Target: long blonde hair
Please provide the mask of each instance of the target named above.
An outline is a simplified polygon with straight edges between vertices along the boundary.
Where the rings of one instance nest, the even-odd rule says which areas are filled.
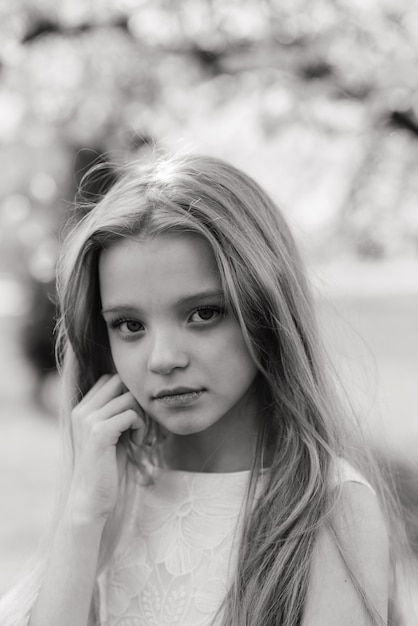
[[[236,573],[221,609],[223,624],[229,626],[248,624],[296,626],[301,623],[314,543],[321,528],[328,525],[333,530],[333,510],[339,503],[339,490],[331,490],[327,478],[336,457],[349,458],[377,489],[390,512],[390,499],[368,455],[353,459],[353,450],[358,450],[345,434],[345,417],[333,390],[333,381],[328,374],[318,337],[311,299],[302,264],[292,236],[280,211],[255,181],[237,169],[217,159],[204,156],[183,156],[171,158],[161,158],[147,168],[132,163],[95,206],[85,206],[85,216],[70,228],[58,265],[58,289],[61,315],[58,326],[58,352],[68,396],[62,422],[64,438],[67,443],[67,485],[70,480],[73,460],[69,416],[71,411],[100,375],[113,370],[113,365],[105,325],[99,314],[98,259],[101,251],[123,238],[155,236],[162,233],[195,232],[209,243],[215,256],[228,306],[239,322],[247,345],[258,368],[259,393],[263,401],[257,445],[249,480]],[[104,567],[117,540],[118,521],[124,518],[123,488],[120,501],[107,525],[99,567]],[[354,584],[374,625],[381,624],[358,579],[343,538],[334,533],[336,542]],[[140,461],[143,472],[158,461],[158,442],[163,434],[154,422],[155,452]],[[272,461],[254,508],[255,491],[267,449]],[[134,450],[130,450],[129,458],[132,463],[139,461]],[[394,517],[388,512],[388,524]]]

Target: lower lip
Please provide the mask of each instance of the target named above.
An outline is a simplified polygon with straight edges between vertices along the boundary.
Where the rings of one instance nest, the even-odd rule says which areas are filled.
[[[178,407],[190,404],[194,402],[200,398],[204,392],[203,390],[186,393],[174,395],[171,395],[155,398],[155,400],[167,407]]]

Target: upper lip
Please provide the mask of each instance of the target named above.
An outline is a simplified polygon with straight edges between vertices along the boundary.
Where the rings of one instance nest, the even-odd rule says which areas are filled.
[[[160,398],[166,396],[183,394],[188,393],[201,391],[202,389],[191,388],[183,387],[175,387],[177,388],[168,389],[164,389],[160,391],[154,395],[154,398]]]

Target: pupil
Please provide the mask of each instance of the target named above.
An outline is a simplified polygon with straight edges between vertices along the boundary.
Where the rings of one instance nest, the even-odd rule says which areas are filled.
[[[133,321],[128,321],[127,320],[126,325],[129,331],[134,332],[138,332],[136,331],[140,330],[140,326],[139,322]]]
[[[207,320],[211,318],[213,314],[213,310],[209,309],[204,309],[199,311],[199,315],[200,315],[202,319]]]

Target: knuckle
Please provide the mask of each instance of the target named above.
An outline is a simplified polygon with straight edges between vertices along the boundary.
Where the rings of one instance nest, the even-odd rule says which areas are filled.
[[[94,423],[91,428],[91,432],[93,436],[97,436],[101,431],[101,427],[100,423]]]
[[[90,431],[91,435],[92,438],[97,441],[103,439],[104,434],[104,430],[103,425],[99,422],[95,422],[91,427]]]
[[[97,424],[97,416],[96,412],[90,412],[85,418],[85,420],[86,424],[92,428]]]

